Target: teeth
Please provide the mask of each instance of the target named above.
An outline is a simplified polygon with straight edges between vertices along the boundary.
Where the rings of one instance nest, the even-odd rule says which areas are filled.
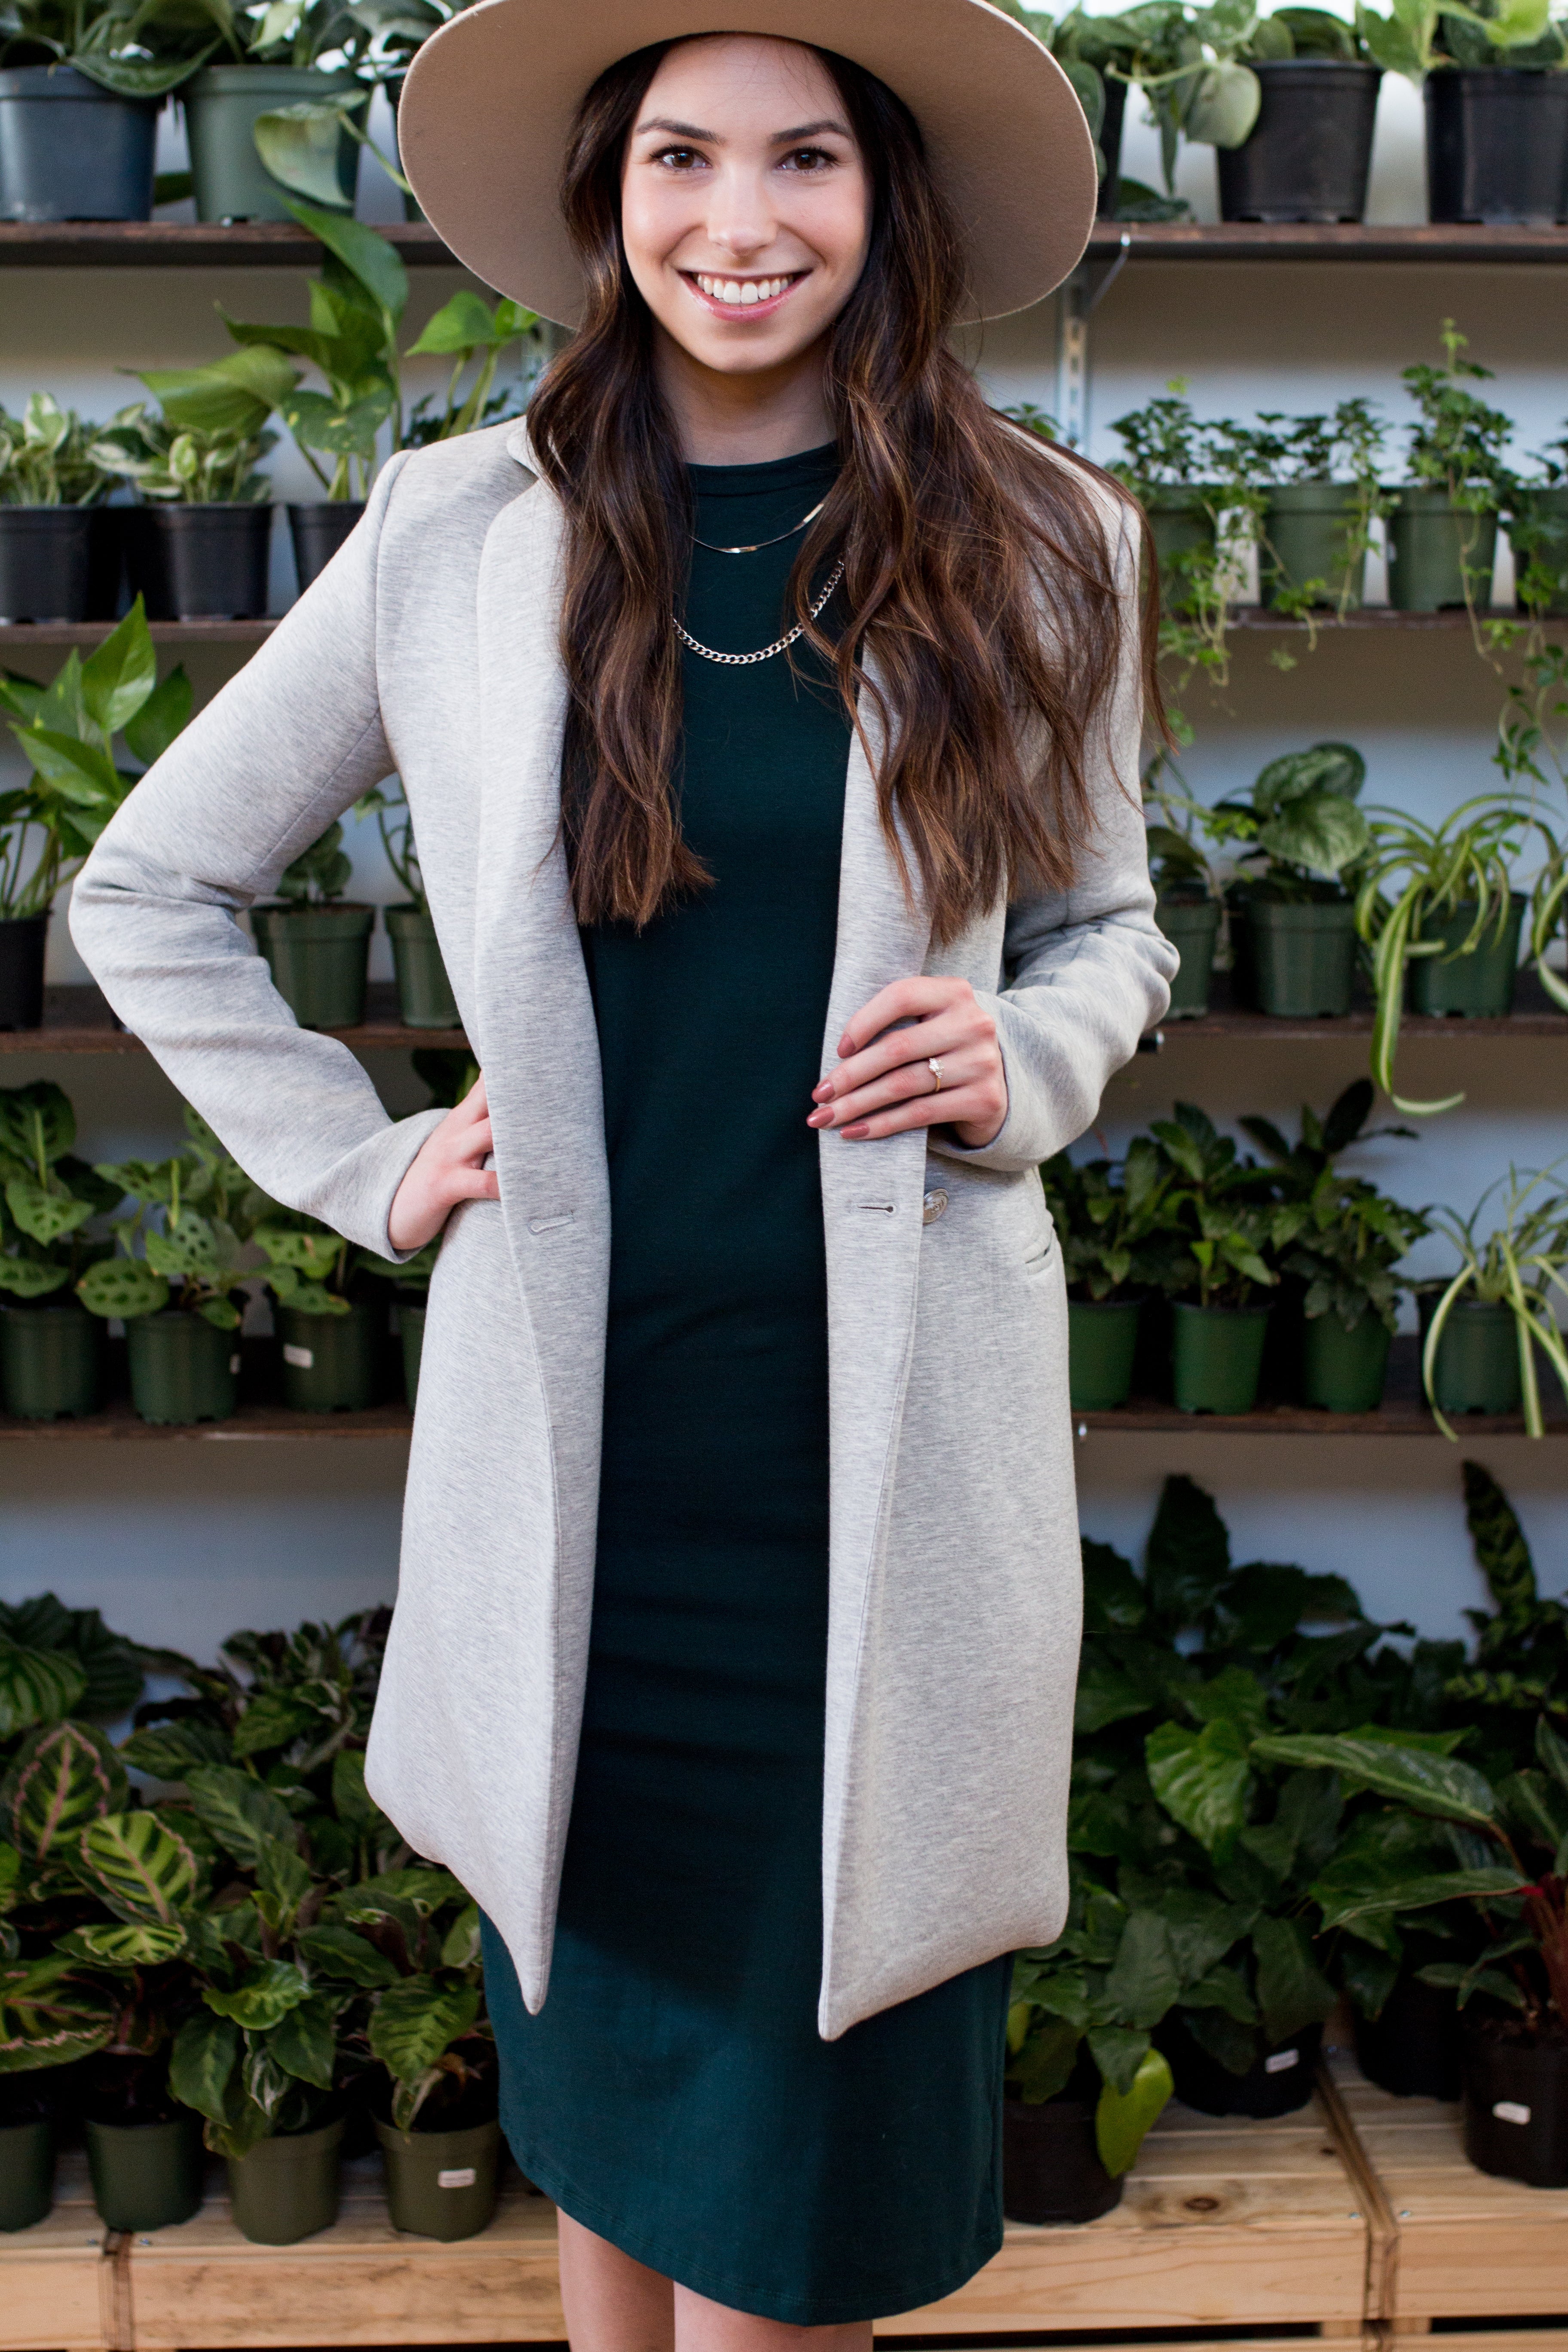
[[[788,276],[759,280],[721,279],[694,272],[700,289],[711,299],[733,307],[748,307],[774,299],[783,293],[792,282]]]

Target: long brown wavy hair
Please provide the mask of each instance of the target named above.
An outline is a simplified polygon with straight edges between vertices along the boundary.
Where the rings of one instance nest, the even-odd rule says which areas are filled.
[[[1138,646],[1128,646],[1103,491],[1126,496],[1100,469],[1064,449],[1047,454],[989,407],[948,342],[964,299],[962,245],[909,110],[879,79],[835,53],[816,51],[839,90],[873,185],[873,221],[864,274],[828,334],[826,381],[842,470],[795,564],[790,594],[808,642],[829,664],[864,742],[858,696],[875,712],[879,816],[908,889],[911,853],[937,940],[948,941],[1005,891],[1068,887],[1091,824],[1086,773],[1092,735],[1124,661],[1142,662],[1146,696],[1159,710],[1148,600]],[[582,327],[534,394],[529,428],[542,473],[563,501],[568,526],[561,644],[570,696],[563,773],[563,826],[578,920],[642,925],[711,880],[681,835],[678,802],[682,695],[679,648],[668,618],[683,596],[692,506],[677,434],[655,379],[652,319],[626,268],[620,232],[620,183],[626,142],[668,42],[635,51],[599,77],[583,101],[563,166],[562,205],[587,289]],[[837,555],[846,568],[835,604],[848,615],[834,637],[809,621],[810,584]]]

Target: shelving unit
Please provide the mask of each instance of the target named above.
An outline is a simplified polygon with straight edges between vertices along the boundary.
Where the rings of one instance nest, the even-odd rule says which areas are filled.
[[[0,1054],[140,1055],[146,1051],[141,1040],[117,1025],[105,999],[95,986],[51,986],[46,990],[45,1024],[38,1030],[0,1031]],[[395,985],[372,982],[366,992],[367,1019],[362,1025],[328,1032],[358,1053],[384,1050],[463,1047],[468,1042],[462,1030],[409,1028],[401,1022]]]

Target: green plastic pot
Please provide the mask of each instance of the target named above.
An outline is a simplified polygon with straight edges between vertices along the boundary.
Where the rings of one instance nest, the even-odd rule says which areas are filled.
[[[261,907],[251,909],[252,930],[278,988],[301,1027],[321,1030],[357,1027],[363,1022],[369,949],[375,914],[374,907],[355,902],[312,907]]]
[[[132,1402],[137,1414],[151,1424],[188,1424],[230,1418],[236,1410],[240,1358],[238,1331],[219,1329],[197,1314],[174,1307],[130,1320],[126,1326]]]
[[[343,2118],[340,2116],[315,2131],[264,2138],[240,2158],[226,2159],[233,2221],[247,2241],[266,2244],[291,2244],[331,2227],[338,2218]]]
[[[1406,1002],[1412,1013],[1500,1017],[1511,1012],[1526,898],[1520,893],[1510,895],[1509,917],[1500,941],[1495,928],[1495,914],[1490,913],[1479,945],[1468,955],[1458,952],[1475,922],[1478,902],[1461,902],[1448,917],[1422,925],[1422,940],[1441,940],[1444,953],[1413,959],[1406,966]]]
[[[1518,581],[1534,565],[1553,576],[1555,584],[1542,601],[1531,602],[1526,607],[1545,617],[1568,616],[1568,485],[1533,488],[1522,496],[1508,527]]]
[[[1333,1311],[1305,1318],[1302,1326],[1301,1390],[1304,1404],[1335,1412],[1356,1413],[1374,1412],[1381,1404],[1392,1336],[1380,1316],[1367,1311],[1351,1330]]]
[[[1447,1416],[1463,1413],[1509,1414],[1521,1409],[1521,1391],[1517,1332],[1514,1316],[1508,1304],[1460,1297],[1448,1311],[1437,1347],[1432,1382],[1437,1408]],[[1423,1349],[1440,1291],[1422,1294],[1419,1306]]]
[[[204,2166],[201,2117],[193,2111],[171,2121],[113,2126],[87,2119],[84,2129],[95,2206],[107,2229],[130,2232],[148,2231],[188,2221],[200,2210]]]
[[[1108,1411],[1126,1403],[1131,1385],[1142,1302],[1140,1298],[1092,1301],[1068,1299],[1069,1402],[1076,1411]]]
[[[1234,1308],[1198,1306],[1177,1301],[1173,1307],[1173,1389],[1175,1406],[1182,1412],[1243,1415],[1256,1405],[1269,1309],[1266,1307]]]
[[[1357,530],[1361,493],[1356,484],[1312,481],[1274,486],[1268,493],[1259,552],[1259,580],[1263,604],[1273,608],[1286,591],[1303,589],[1311,581],[1322,583],[1310,598],[1314,606],[1355,609],[1361,605],[1366,549],[1347,557],[1347,541]]]
[[[449,2242],[476,2235],[487,2226],[495,2210],[500,2142],[500,2123],[493,2119],[466,2130],[403,2133],[378,2118],[376,2127],[384,2155],[389,2214],[395,2229]]]
[[[406,1027],[448,1029],[460,1026],[460,1017],[446,971],[433,920],[427,910],[410,905],[385,908],[383,915],[392,948],[402,1019]]]
[[[1155,918],[1159,929],[1176,949],[1182,962],[1172,986],[1168,1018],[1175,1019],[1203,1016],[1207,1009],[1221,911],[1218,902],[1210,897],[1161,897],[1156,900]]]
[[[11,2233],[33,2226],[48,2216],[53,2205],[56,2151],[54,2125],[48,2119],[40,2119],[0,2126],[0,2232]]]
[[[405,1397],[410,1412],[416,1409],[426,1312],[426,1307],[423,1300],[416,1301],[405,1297],[398,1301],[399,1329]]]
[[[1298,903],[1253,891],[1246,907],[1258,1008],[1270,1016],[1294,1018],[1342,1015],[1350,1012],[1357,950],[1353,902],[1348,898]]]
[[[1496,514],[1477,514],[1456,505],[1443,489],[1405,487],[1393,494],[1396,502],[1385,526],[1390,604],[1393,609],[1409,612],[1432,612],[1465,605],[1468,567],[1473,604],[1481,608],[1489,604],[1497,534]]]
[[[1171,487],[1152,491],[1144,506],[1160,568],[1162,604],[1167,611],[1182,611],[1192,602],[1192,586],[1188,567],[1194,558],[1202,562],[1215,556],[1216,542],[1215,512],[1222,494],[1213,486]]]
[[[369,91],[353,75],[268,65],[247,64],[208,67],[196,73],[182,88],[197,216],[203,222],[235,220],[289,221],[288,201],[298,198],[268,173],[256,148],[253,125],[258,114],[306,101],[348,100],[362,129],[369,109]],[[335,160],[335,174],[346,210],[353,210],[359,145],[347,131],[340,131]]]
[[[19,1417],[38,1420],[91,1414],[98,1410],[101,1399],[104,1323],[78,1305],[46,1300],[34,1305],[0,1307],[0,1389],[5,1411]]]
[[[368,1300],[352,1302],[347,1315],[310,1314],[279,1303],[274,1310],[282,1363],[282,1400],[287,1408],[302,1412],[363,1411],[374,1402],[379,1339],[384,1314]]]

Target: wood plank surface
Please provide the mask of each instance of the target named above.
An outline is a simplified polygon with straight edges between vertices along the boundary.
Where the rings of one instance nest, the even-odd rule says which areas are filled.
[[[64,984],[47,987],[43,1026],[35,1030],[0,1030],[0,1054],[141,1054],[146,1051],[141,1040],[117,1024],[106,1001],[95,986]],[[395,983],[372,982],[366,989],[365,1020],[361,1025],[326,1032],[359,1053],[376,1050],[454,1049],[468,1043],[461,1029],[416,1029],[403,1024]],[[1568,1036],[1568,1016],[1563,1017],[1563,1033]]]
[[[33,2228],[0,2236],[0,2352],[35,2352],[35,2347],[48,2347],[48,2352],[93,2352],[109,2340],[115,2325],[116,2259],[91,2201],[84,2152],[68,2149],[59,2160],[53,2212]]]

